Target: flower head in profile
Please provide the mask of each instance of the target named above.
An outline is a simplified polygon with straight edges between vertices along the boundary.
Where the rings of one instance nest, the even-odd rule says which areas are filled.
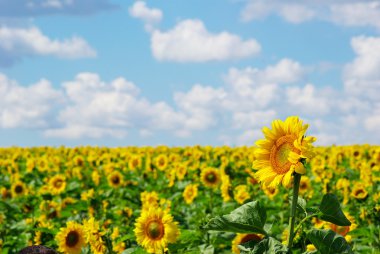
[[[152,253],[164,253],[167,247],[167,243],[174,243],[179,235],[178,223],[174,221],[172,216],[165,210],[158,208],[152,207],[148,210],[143,211],[140,217],[136,220],[134,232],[136,236],[137,243],[146,249],[147,252]]]
[[[305,174],[305,169],[303,162],[313,156],[312,148],[312,144],[316,139],[313,137],[307,137],[305,136],[308,125],[302,123],[304,122],[295,116],[290,116],[285,121],[277,120],[272,121],[272,130],[264,126],[263,131],[265,138],[256,142],[257,147],[254,151],[255,159],[253,163],[253,168],[258,170],[255,174],[256,178],[265,185],[273,188],[281,184],[286,187],[290,186],[293,172],[301,174]]]

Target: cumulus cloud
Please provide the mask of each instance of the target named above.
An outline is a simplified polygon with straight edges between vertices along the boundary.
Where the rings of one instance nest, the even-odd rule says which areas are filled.
[[[32,0],[24,1],[4,0],[0,0],[0,17],[26,17],[44,15],[52,15],[56,14],[67,15],[89,15],[94,14],[98,12],[116,9],[118,8],[118,5],[113,4],[108,0],[82,0],[78,1],[74,0]]]
[[[47,118],[52,116],[50,114],[56,103],[60,101],[61,93],[53,88],[50,82],[44,79],[41,80],[34,84],[27,86],[21,86],[15,81],[0,73],[0,128],[16,128],[20,127],[31,128],[42,128],[47,126],[48,124]]]
[[[152,33],[151,42],[151,47],[154,57],[160,61],[193,62],[218,61],[232,59],[237,59],[255,56],[260,52],[261,48],[258,42],[253,39],[243,40],[238,36],[225,31],[218,33],[212,33],[208,31],[202,21],[189,19],[179,22],[173,29],[164,32],[162,31],[156,30]]]
[[[145,24],[145,29],[150,32],[154,29],[157,24],[162,20],[163,16],[163,14],[161,10],[156,8],[148,8],[145,2],[141,1],[136,1],[133,5],[133,6],[129,8],[129,12],[131,16],[142,20]]]
[[[51,39],[42,33],[37,27],[23,28],[11,28],[3,25],[0,29],[0,65],[9,66],[25,57],[40,56],[47,56],[49,55],[61,58],[66,58],[70,59],[88,57],[95,57],[96,53],[94,49],[91,48],[85,40],[79,37],[73,37],[68,39],[60,40]]]
[[[337,2],[332,0],[312,1],[301,1],[261,0],[249,0],[248,2],[241,12],[241,19],[246,22],[252,20],[261,19],[273,14],[280,16],[285,20],[291,23],[300,23],[314,19],[326,21],[345,26],[370,26],[380,28],[380,1],[376,0],[364,1],[359,1],[345,0]]]
[[[330,109],[330,101],[327,95],[318,94],[318,92],[312,84],[306,84],[303,88],[299,87],[291,87],[287,88],[287,99],[290,106],[296,107],[306,114],[311,115],[323,115],[328,113]]]
[[[360,96],[374,100],[378,100],[380,96],[380,37],[372,37],[361,36],[352,38],[351,45],[356,55],[356,58],[345,66],[343,78],[346,91],[350,94]]]

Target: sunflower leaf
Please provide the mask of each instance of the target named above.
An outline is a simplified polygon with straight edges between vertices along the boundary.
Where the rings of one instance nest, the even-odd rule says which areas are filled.
[[[238,246],[240,250],[240,253],[245,254],[270,254],[274,253],[279,254],[287,254],[288,252],[288,248],[281,243],[279,241],[272,237],[267,237],[269,238],[264,238],[264,239],[257,243],[253,241],[248,242]]]
[[[230,213],[226,215],[216,217],[211,219],[202,229],[209,230],[226,231],[238,233],[256,233],[267,234],[264,228],[265,223],[266,219],[266,212],[265,208],[260,205],[259,201],[252,201],[254,202],[247,203],[241,206],[234,210]]]
[[[351,223],[346,217],[341,209],[340,204],[337,197],[335,195],[331,194],[325,194],[323,198],[319,208],[322,214],[320,217],[322,220],[330,222],[340,226],[349,226],[352,224]]]
[[[307,233],[307,237],[321,253],[328,254],[353,254],[349,244],[346,241],[344,237],[338,234],[331,230],[325,230],[313,229]]]

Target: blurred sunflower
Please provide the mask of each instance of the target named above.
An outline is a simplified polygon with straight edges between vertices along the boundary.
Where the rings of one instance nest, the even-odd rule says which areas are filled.
[[[114,170],[107,178],[108,182],[111,187],[116,188],[120,187],[123,183],[123,178],[122,174],[118,171]]]
[[[184,199],[187,204],[191,204],[195,198],[198,194],[198,185],[196,184],[190,184],[186,186],[184,191],[183,194]]]
[[[174,243],[179,235],[180,234],[178,229],[177,222],[173,221],[173,217],[168,213],[164,211],[159,208],[150,208],[149,210],[143,211],[140,217],[136,220],[134,232],[135,232],[137,243],[146,249],[150,253],[163,253],[167,248],[167,243]]]
[[[106,252],[106,247],[102,237],[105,233],[100,231],[99,222],[94,220],[94,216],[83,222],[83,230],[85,234],[85,239],[90,245],[92,253],[97,254],[101,254]]]
[[[165,170],[167,168],[168,164],[168,158],[166,154],[161,154],[156,157],[154,162],[156,167],[161,171]]]
[[[50,191],[53,195],[57,195],[63,192],[65,192],[64,191],[66,187],[66,183],[65,176],[64,176],[60,174],[53,176],[49,181],[49,187]]]
[[[275,187],[282,183],[282,186],[289,187],[291,183],[291,178],[294,171],[300,174],[305,174],[305,169],[302,162],[303,160],[312,158],[313,154],[311,145],[316,139],[313,137],[304,137],[308,126],[307,124],[303,125],[303,121],[296,116],[292,116],[287,118],[284,122],[280,120],[276,120],[272,122],[272,130],[266,127],[263,128],[265,139],[257,141],[256,144],[258,148],[254,150],[256,159],[253,163],[253,168],[259,171],[255,172],[255,177],[261,182],[270,187]]]
[[[137,155],[132,155],[129,159],[128,164],[128,168],[133,171],[133,170],[140,169],[142,166],[142,160],[141,156]]]
[[[12,183],[11,189],[12,197],[17,197],[25,195],[27,193],[27,189],[24,183],[20,181],[16,181],[13,185]]]
[[[263,237],[263,235],[259,234],[244,234],[238,233],[235,237],[232,242],[232,252],[235,254],[240,254],[240,250],[238,247],[238,245],[251,241],[259,243]]]
[[[355,198],[360,200],[365,199],[368,195],[368,193],[364,185],[360,182],[356,182],[351,192],[351,196]]]
[[[250,196],[248,192],[247,187],[246,185],[239,185],[235,187],[234,192],[234,197],[235,201],[239,204],[243,204],[246,200],[250,198]]]
[[[201,180],[203,184],[207,187],[211,188],[215,188],[219,185],[220,181],[220,174],[218,170],[214,168],[210,167],[207,167],[203,169],[201,173]]]
[[[227,202],[232,199],[231,198],[230,194],[231,184],[230,177],[228,175],[224,174],[222,174],[221,180],[222,178],[222,183],[220,189],[221,189],[221,193],[223,200],[223,202]]]
[[[72,254],[77,254],[81,253],[81,249],[85,246],[85,242],[84,233],[82,225],[79,224],[73,221],[68,221],[65,228],[60,228],[60,230],[57,234],[55,238],[58,244],[58,250],[65,253]]]

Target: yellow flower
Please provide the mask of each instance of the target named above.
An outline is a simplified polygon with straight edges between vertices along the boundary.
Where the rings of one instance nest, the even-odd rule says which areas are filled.
[[[81,253],[81,250],[85,245],[84,233],[82,225],[72,221],[70,221],[65,224],[68,225],[64,228],[60,228],[60,230],[57,234],[55,238],[58,244],[58,250],[61,252],[71,254],[77,254]]]
[[[219,185],[220,179],[220,174],[218,170],[214,168],[210,167],[207,167],[203,169],[201,175],[201,180],[203,184],[207,187],[211,188],[215,188]]]
[[[363,184],[359,182],[356,182],[354,186],[351,193],[351,196],[357,199],[365,199],[368,195],[368,193]]]
[[[64,191],[66,187],[66,181],[64,176],[60,174],[56,175],[49,180],[49,188],[51,193],[55,195],[57,195],[63,192],[65,192]]]
[[[24,183],[20,181],[18,181],[13,184],[12,183],[11,189],[12,197],[16,197],[25,195],[27,193],[27,189]]]
[[[198,185],[196,184],[191,184],[186,186],[184,191],[183,194],[184,199],[187,204],[191,204],[196,197],[197,197],[198,193]]]
[[[111,187],[116,188],[120,187],[123,183],[123,178],[122,174],[118,171],[113,171],[107,178],[108,182]]]
[[[164,154],[160,154],[160,155],[156,157],[154,162],[156,167],[158,167],[156,168],[162,171],[165,170],[168,165],[168,157]]]
[[[133,171],[133,170],[140,169],[142,166],[142,160],[141,156],[137,155],[132,155],[129,159],[128,164],[128,168]]]
[[[145,191],[140,194],[140,198],[142,203],[142,209],[144,210],[148,210],[150,206],[151,207],[158,207],[158,201],[159,199],[158,195],[155,191],[151,192],[150,192]]]
[[[308,244],[306,247],[308,252],[309,252],[317,250],[315,246],[312,244]]]
[[[229,176],[225,174],[222,174],[221,180],[222,178],[222,183],[220,189],[221,189],[221,193],[223,200],[223,202],[228,202],[231,198],[230,194],[230,190],[231,184]]]
[[[280,120],[276,120],[272,122],[272,130],[266,127],[263,128],[265,139],[257,141],[256,144],[258,148],[254,150],[256,160],[253,163],[253,168],[259,171],[255,172],[255,176],[259,181],[272,188],[277,186],[282,183],[282,186],[289,187],[291,183],[291,178],[294,171],[300,174],[305,174],[305,169],[301,161],[306,159],[310,159],[313,155],[311,143],[315,142],[315,137],[305,137],[305,135],[308,125],[303,123],[298,117],[292,116],[287,118],[284,122]]]
[[[245,185],[238,185],[234,190],[234,198],[237,202],[239,204],[243,204],[246,200],[250,198],[250,196],[247,190],[247,186]]]
[[[263,235],[259,234],[244,234],[238,233],[235,237],[232,242],[232,252],[235,254],[240,254],[240,250],[238,247],[238,245],[251,241],[258,242],[260,242],[263,237]]]
[[[94,216],[83,222],[84,226],[85,237],[86,241],[90,244],[91,250],[94,254],[100,254],[105,253],[106,249],[106,247],[102,237],[104,233],[100,231],[99,222],[95,221]]]
[[[278,188],[274,188],[268,187],[264,185],[263,186],[262,190],[263,188],[263,190],[266,195],[267,196],[268,196],[270,200],[274,200],[273,199],[278,193],[279,192]]]
[[[159,208],[150,208],[149,210],[143,211],[140,217],[136,220],[134,232],[136,236],[137,243],[147,250],[150,253],[163,253],[167,248],[167,243],[174,243],[179,235],[179,231],[178,229],[177,222],[173,221],[173,217],[168,213],[164,211]]]

